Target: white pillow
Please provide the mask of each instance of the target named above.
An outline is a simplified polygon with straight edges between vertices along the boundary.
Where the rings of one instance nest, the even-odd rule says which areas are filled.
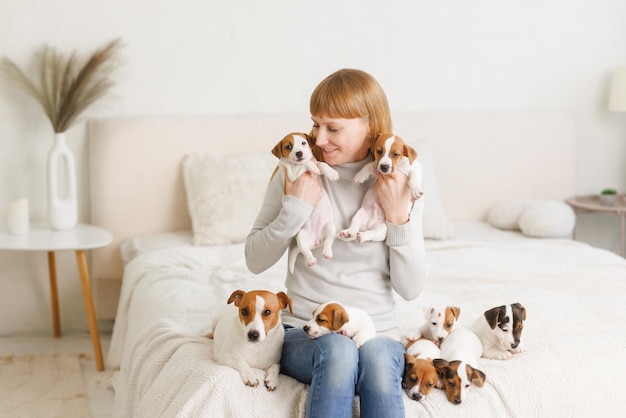
[[[183,174],[187,198],[188,209],[192,223],[193,245],[222,245],[243,242],[248,234],[260,209],[266,189],[272,173],[277,164],[277,158],[268,152],[257,154],[240,154],[216,156],[191,154],[186,156],[183,161]]]
[[[424,202],[423,229],[424,238],[441,240],[451,238],[454,234],[453,226],[449,220],[442,201],[435,173],[433,153],[430,145],[426,142],[421,141],[411,145],[414,147],[418,154],[417,160],[422,165],[423,177],[422,185]]]
[[[530,205],[523,213],[519,220],[519,227],[523,234],[534,237],[551,237],[556,238],[570,236],[574,229],[576,221],[576,217],[572,208],[567,204],[563,202],[554,200],[542,202]]]
[[[488,223],[501,229],[512,230],[519,230],[525,235],[535,237],[565,237],[572,234],[576,221],[575,213],[571,207],[564,202],[558,200],[544,199],[513,199],[500,202],[492,207],[488,213],[487,218]]]
[[[512,199],[503,201],[493,206],[489,211],[487,215],[487,222],[492,225],[500,229],[509,230],[519,230],[519,220],[522,214],[527,208],[527,207],[533,203],[533,200]]]

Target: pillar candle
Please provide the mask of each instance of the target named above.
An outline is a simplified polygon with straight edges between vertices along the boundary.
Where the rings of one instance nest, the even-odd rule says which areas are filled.
[[[14,234],[26,234],[29,230],[29,207],[27,199],[23,198],[10,203],[7,214],[7,225],[9,233]]]

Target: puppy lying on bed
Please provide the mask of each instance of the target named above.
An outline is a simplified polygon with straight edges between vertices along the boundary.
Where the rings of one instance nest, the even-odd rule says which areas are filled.
[[[323,196],[312,212],[310,217],[296,236],[296,245],[291,252],[289,260],[289,269],[293,274],[297,253],[302,253],[306,260],[309,267],[318,263],[311,250],[323,246],[323,257],[328,258],[333,258],[332,247],[336,234],[332,207],[327,193],[323,189]],[[315,159],[311,148],[312,138],[304,133],[292,132],[277,143],[272,150],[272,154],[279,158],[279,168],[285,167],[287,175],[292,182],[307,171],[317,175],[323,175],[332,181],[339,180],[339,173],[324,162],[319,162]]]
[[[291,311],[291,300],[283,291],[276,294],[263,290],[257,290],[246,292],[242,290],[236,290],[230,295],[227,304],[233,303],[238,309],[228,308],[215,317],[212,328],[205,336],[214,340],[213,357],[216,362],[238,370],[244,383],[249,386],[257,386],[259,382],[253,368],[265,370],[265,377],[264,382],[267,389],[271,391],[277,388],[284,333],[281,317],[281,310],[287,308]]]

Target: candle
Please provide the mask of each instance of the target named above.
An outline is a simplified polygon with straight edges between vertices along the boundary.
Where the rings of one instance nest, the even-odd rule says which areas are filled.
[[[29,207],[27,199],[23,198],[10,203],[7,215],[7,225],[9,233],[14,234],[26,234],[29,230]]]

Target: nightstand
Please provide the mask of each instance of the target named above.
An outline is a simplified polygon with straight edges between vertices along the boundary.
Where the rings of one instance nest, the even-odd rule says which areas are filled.
[[[607,213],[617,215],[621,217],[620,253],[621,256],[625,256],[626,222],[626,195],[622,194],[617,195],[615,206],[605,206],[600,203],[599,195],[577,196],[567,199],[566,201],[575,211],[579,211],[583,213]]]
[[[86,260],[85,251],[106,246],[110,244],[113,238],[110,232],[101,228],[84,224],[79,224],[70,230],[60,231],[52,230],[42,226],[32,225],[29,233],[18,235],[13,235],[0,230],[0,250],[31,251],[46,251],[48,260],[53,326],[54,336],[60,339],[61,333],[57,287],[55,252],[67,250],[75,251],[89,327],[98,371],[104,370],[104,364],[90,281],[89,272]]]

